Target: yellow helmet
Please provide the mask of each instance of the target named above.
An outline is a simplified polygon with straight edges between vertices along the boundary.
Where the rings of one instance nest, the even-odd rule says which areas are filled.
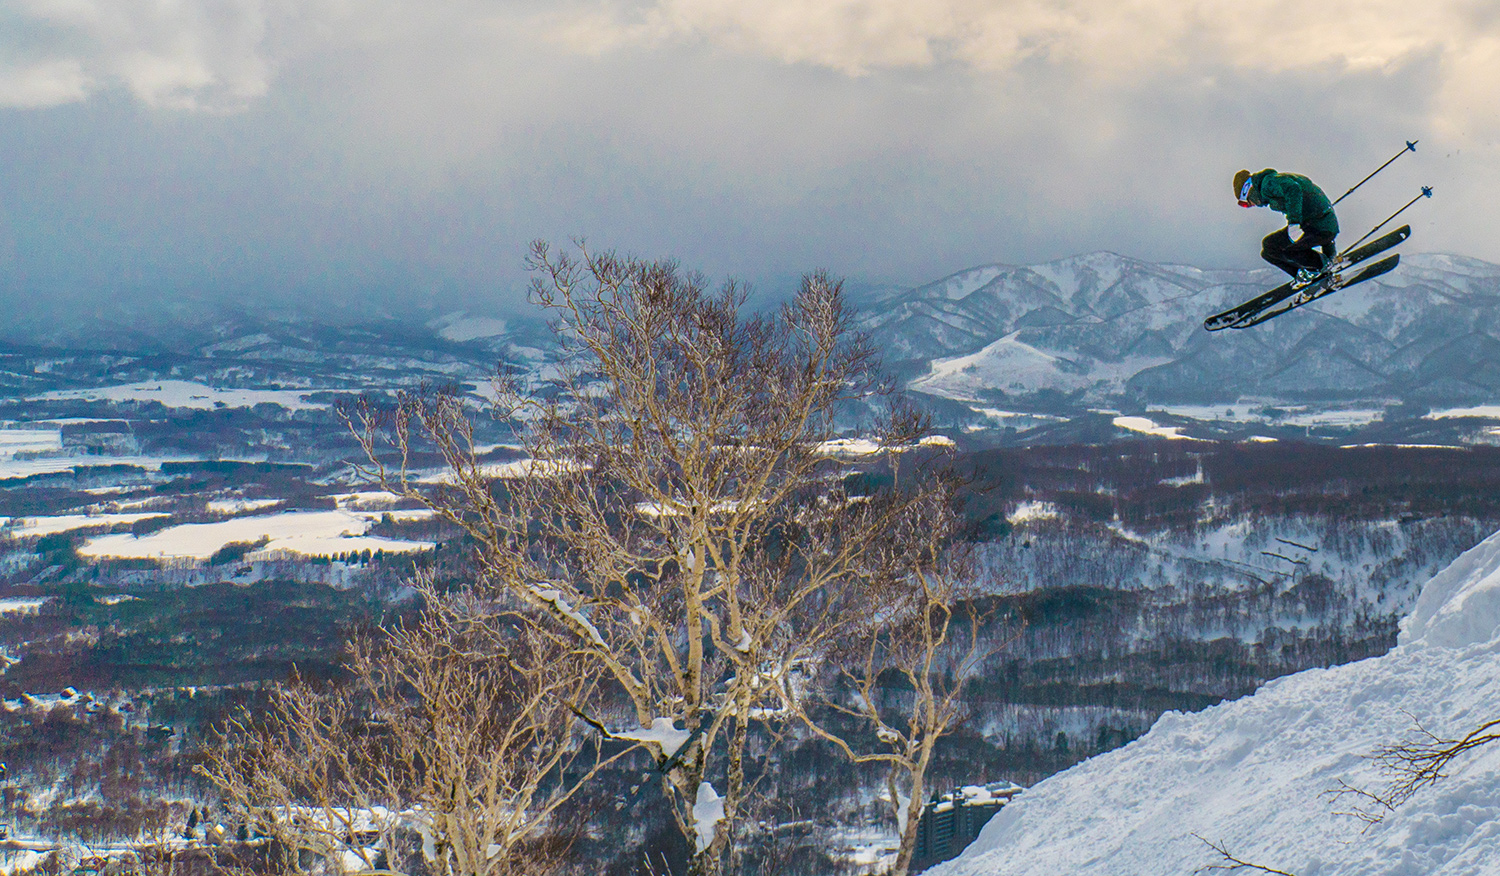
[[[1240,207],[1250,207],[1249,195],[1253,184],[1251,174],[1248,170],[1243,169],[1234,174],[1234,188]]]

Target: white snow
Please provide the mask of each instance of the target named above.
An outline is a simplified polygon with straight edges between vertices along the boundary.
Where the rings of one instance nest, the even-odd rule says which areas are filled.
[[[551,460],[529,458],[502,463],[481,463],[477,468],[480,477],[492,479],[508,479],[558,477],[562,475],[590,470],[591,465],[571,459]],[[456,482],[452,469],[445,469],[414,478],[419,483],[452,484]]]
[[[13,456],[18,453],[29,453],[55,451],[62,449],[61,431],[54,429],[0,429],[0,456]]]
[[[329,511],[295,511],[278,514],[236,518],[215,522],[176,525],[138,538],[129,534],[116,534],[94,537],[78,549],[81,555],[100,557],[171,558],[207,559],[227,544],[253,542],[268,538],[269,543],[247,555],[247,559],[267,558],[280,551],[315,556],[357,551],[413,552],[431,549],[433,544],[365,535],[373,523],[381,519],[382,513],[333,510]],[[431,517],[431,511],[417,510],[386,512],[396,520]]]
[[[38,397],[43,400],[74,400],[124,402],[159,402],[169,408],[212,409],[218,407],[245,408],[264,403],[278,405],[289,410],[298,410],[326,408],[326,404],[305,401],[310,390],[236,389],[220,389],[196,382],[176,380],[163,380],[99,388],[51,391]]]
[[[403,498],[392,492],[381,490],[358,491],[334,497],[337,507],[355,510],[370,510],[391,507]]]
[[[1113,425],[1120,428],[1175,440],[1199,440],[1180,433],[1179,427],[1168,427],[1159,425],[1149,418],[1133,416],[1117,416],[1112,421]]]
[[[1455,408],[1432,411],[1425,415],[1424,419],[1474,418],[1500,419],[1500,405],[1482,405],[1473,407]]]
[[[1468,551],[1428,582],[1390,654],[1338,667],[1310,670],[1273,681],[1250,696],[1193,714],[1167,712],[1143,738],[1038,783],[1001,811],[960,858],[929,871],[932,876],[1095,876],[1149,873],[1189,873],[1223,861],[1194,834],[1219,842],[1241,859],[1304,876],[1451,876],[1500,873],[1500,743],[1480,748],[1452,764],[1446,779],[1422,791],[1371,828],[1343,813],[1354,804],[1322,796],[1340,783],[1380,791],[1385,780],[1367,754],[1411,736],[1413,716],[1435,733],[1456,737],[1500,715],[1500,533]]]
[[[112,594],[108,595],[100,596],[95,597],[95,601],[100,604],[111,606],[130,601],[138,601],[139,597],[127,594]]]
[[[1028,500],[1019,503],[1014,511],[1007,515],[1008,522],[1017,523],[1031,520],[1050,519],[1061,517],[1061,511],[1054,503]]]
[[[81,529],[134,523],[138,520],[170,516],[162,513],[107,513],[103,514],[79,514],[15,518],[8,521],[0,517],[0,525],[6,534],[18,537],[42,536]]]
[[[1073,363],[1021,341],[1019,330],[998,339],[973,354],[937,359],[931,362],[929,373],[912,381],[908,386],[912,390],[970,402],[978,401],[983,391],[989,389],[1022,390],[1045,386],[1067,391],[1087,385],[1090,381],[1071,367]]]
[[[15,478],[24,478],[88,468],[107,466],[133,466],[149,471],[159,471],[165,462],[190,462],[201,461],[198,457],[182,456],[106,455],[76,452],[66,449],[36,454],[27,453],[16,456],[0,452],[0,480]],[[120,491],[118,487],[88,488],[87,492],[99,493]]]
[[[685,744],[691,735],[689,731],[677,729],[674,719],[663,717],[653,718],[651,728],[610,734],[615,738],[641,742],[658,746],[663,757],[670,758]]]
[[[532,592],[540,599],[553,605],[558,612],[568,617],[584,629],[594,643],[602,647],[606,645],[597,628],[556,589],[531,585]]]
[[[882,445],[876,441],[860,438],[839,438],[821,442],[817,448],[817,452],[833,455],[840,455],[855,456],[876,454],[882,451]]]
[[[488,317],[454,314],[432,323],[443,339],[458,342],[463,342],[504,335],[507,330],[507,324],[504,320]]]
[[[222,514],[233,514],[261,509],[279,504],[283,500],[277,499],[261,499],[227,498],[211,500],[206,504],[206,510],[211,513]]]
[[[42,605],[50,601],[53,597],[13,597],[0,599],[0,615],[9,614],[29,614],[37,612]]]
[[[696,833],[696,851],[701,852],[708,848],[715,838],[717,826],[725,817],[725,809],[723,800],[709,782],[702,782],[699,787],[693,809],[693,816]]]

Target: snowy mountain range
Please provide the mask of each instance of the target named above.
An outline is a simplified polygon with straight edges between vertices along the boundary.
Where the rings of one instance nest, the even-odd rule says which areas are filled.
[[[1213,270],[1145,262],[1108,253],[1094,253],[1040,265],[976,267],[913,289],[874,289],[855,295],[861,328],[872,335],[889,368],[938,414],[938,426],[955,436],[965,432],[981,443],[1099,443],[1134,432],[1209,439],[1310,438],[1346,443],[1474,444],[1500,441],[1500,266],[1457,256],[1411,255],[1392,273],[1250,330],[1206,333],[1201,320],[1279,282],[1275,270]],[[317,314],[194,309],[185,304],[176,310],[116,320],[111,314],[80,315],[74,322],[19,323],[0,328],[0,400],[166,379],[188,380],[223,389],[358,392],[429,383],[483,385],[497,364],[542,374],[555,355],[556,337],[536,312],[493,314],[455,312]]]
[[[1050,412],[1093,406],[1133,409],[1148,405],[1223,405],[1252,399],[1272,404],[1459,406],[1500,399],[1500,265],[1450,255],[1410,255],[1395,272],[1250,330],[1208,333],[1201,321],[1282,281],[1273,269],[1240,271],[1153,264],[1103,252],[1027,267],[991,265],[969,269],[915,289],[866,301],[863,325],[916,392],[969,406]]]
[[[1413,720],[1440,737],[1457,738],[1500,716],[1500,533],[1466,552],[1426,584],[1415,608],[1403,622],[1398,647],[1384,655],[1328,669],[1309,670],[1269,682],[1253,695],[1190,714],[1167,712],[1141,739],[1037,783],[994,817],[962,857],[929,871],[932,876],[1026,876],[1188,873],[1227,862],[1204,842],[1214,842],[1243,861],[1299,876],[1389,876],[1420,873],[1429,876],[1500,873],[1500,744],[1485,745],[1456,759],[1437,783],[1422,789],[1373,826],[1344,813],[1359,802],[1327,795],[1342,784],[1380,792],[1385,781],[1368,755],[1418,734]]]

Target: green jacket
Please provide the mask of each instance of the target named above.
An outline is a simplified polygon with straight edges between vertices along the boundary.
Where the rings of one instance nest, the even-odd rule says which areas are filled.
[[[1288,225],[1300,225],[1304,230],[1331,235],[1338,234],[1339,225],[1331,204],[1324,192],[1306,176],[1293,173],[1281,173],[1268,168],[1252,175],[1251,203],[1267,206],[1285,215]]]

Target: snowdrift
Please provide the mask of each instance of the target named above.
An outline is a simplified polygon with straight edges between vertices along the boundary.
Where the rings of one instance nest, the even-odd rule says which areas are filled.
[[[1411,735],[1412,715],[1440,736],[1459,736],[1500,715],[1500,537],[1499,532],[1464,554],[1428,582],[1391,653],[1344,666],[1307,671],[1272,681],[1251,696],[1191,714],[1168,712],[1141,739],[1041,782],[999,813],[961,857],[927,872],[933,876],[1077,876],[1185,874],[1223,860],[1193,834],[1221,843],[1240,859],[1303,876],[1500,875],[1500,742],[1455,761],[1447,779],[1420,792],[1373,828],[1340,811],[1353,805],[1323,796],[1342,781],[1366,789],[1381,789],[1386,782],[1364,754]]]

